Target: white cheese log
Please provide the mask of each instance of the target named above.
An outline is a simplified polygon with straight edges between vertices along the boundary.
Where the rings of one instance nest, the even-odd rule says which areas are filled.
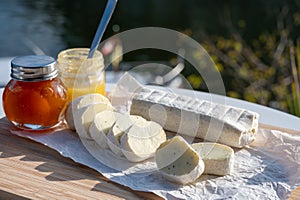
[[[132,114],[139,115],[148,120],[151,120],[159,123],[167,130],[189,136],[201,138],[207,141],[222,143],[231,146],[241,148],[249,144],[254,141],[256,133],[258,129],[258,114],[244,109],[214,103],[187,96],[179,95],[158,90],[143,89],[133,97],[130,112]]]
[[[121,137],[125,132],[127,130],[134,124],[137,123],[142,123],[147,121],[143,118],[139,116],[133,115],[123,114],[118,118],[111,129],[107,135],[107,143],[110,149],[116,154],[120,156],[124,155],[123,154],[121,150]]]
[[[181,184],[187,184],[195,181],[203,172],[205,167],[203,162],[201,158],[197,152],[180,136],[176,136],[168,140],[160,145],[155,154],[155,160],[158,168],[161,174],[167,179],[174,182]]]
[[[162,142],[166,142],[166,134],[162,127],[158,123],[150,121],[145,121],[141,123],[136,123],[129,128],[126,132],[121,138],[121,145],[123,154],[129,161],[134,162],[139,162],[147,159],[153,157],[155,152]]]
[[[203,160],[205,167],[204,173],[208,174],[219,175],[221,176],[230,174],[233,170],[234,158],[234,153],[233,149],[228,146],[216,143],[203,142],[205,143],[195,143],[191,145],[200,156]]]
[[[116,121],[121,115],[121,114],[110,110],[106,110],[99,113],[97,113],[92,123],[89,128],[89,133],[92,139],[103,148],[107,148],[108,147],[107,142],[107,135],[113,125]]]
[[[68,125],[70,129],[75,130],[74,116],[73,112],[75,112],[79,109],[89,105],[91,104],[100,103],[105,103],[111,105],[110,101],[104,96],[98,93],[91,93],[93,94],[89,94],[78,97],[74,99],[69,103],[67,107],[66,112],[65,118]]]
[[[92,139],[88,132],[89,130],[89,128],[95,117],[97,113],[99,113],[105,110],[113,110],[113,108],[109,105],[111,104],[102,103],[98,103],[96,104],[92,104],[85,107],[81,108],[74,113],[74,119],[76,131],[80,137],[82,137],[88,139]]]

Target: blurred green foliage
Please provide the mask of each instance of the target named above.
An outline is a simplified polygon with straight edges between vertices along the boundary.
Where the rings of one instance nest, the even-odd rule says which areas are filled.
[[[300,116],[300,92],[299,88],[300,68],[300,34],[300,1],[276,1],[265,3],[256,1],[252,2],[257,4],[256,14],[261,17],[250,15],[246,13],[242,14],[246,10],[239,9],[233,4],[237,1],[227,1],[219,10],[220,21],[216,20],[216,26],[223,26],[223,33],[212,31],[207,27],[201,27],[202,29],[192,33],[199,37],[204,47],[209,53],[222,75],[228,96],[238,98],[268,106],[288,112],[295,115]],[[194,88],[200,90],[205,90],[201,77],[193,73],[186,76]],[[253,8],[248,1],[244,4]],[[257,22],[256,26],[250,25]],[[262,13],[267,11],[270,13]],[[250,29],[254,27],[255,30]]]

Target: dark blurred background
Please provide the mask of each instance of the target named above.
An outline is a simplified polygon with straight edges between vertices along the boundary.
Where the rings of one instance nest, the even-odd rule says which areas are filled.
[[[213,1],[207,0],[120,0],[103,39],[108,38],[117,33],[134,28],[151,26],[168,28],[179,31],[198,41],[209,53],[222,75],[228,96],[238,98],[268,106],[300,116],[300,91],[299,87],[300,67],[300,0],[274,0],[270,1],[254,0],[217,0]],[[43,52],[54,57],[63,49],[75,47],[89,47],[105,7],[107,1],[99,0],[13,0],[6,1],[0,0],[0,57],[9,57]],[[121,63],[114,70],[128,69],[128,65],[121,65],[125,63],[149,60],[173,63],[177,56],[167,52],[149,49],[136,51],[124,55]],[[185,67],[183,74],[194,89],[206,91],[205,84],[199,74],[191,67]]]

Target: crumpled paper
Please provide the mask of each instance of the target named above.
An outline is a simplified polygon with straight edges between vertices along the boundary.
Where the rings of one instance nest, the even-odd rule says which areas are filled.
[[[300,136],[291,135],[283,132],[268,130],[258,130],[257,139],[250,147],[235,151],[235,155],[234,172],[230,175],[220,177],[208,175],[203,175],[193,184],[182,186],[166,181],[159,173],[156,169],[155,163],[151,159],[141,163],[130,163],[123,157],[119,157],[113,154],[110,150],[101,148],[94,141],[80,139],[76,133],[68,129],[51,132],[47,134],[36,134],[31,132],[19,131],[12,131],[14,134],[25,137],[45,145],[57,151],[63,156],[94,169],[112,181],[128,187],[134,190],[152,192],[166,199],[256,199],[287,199],[292,190],[300,186]]]

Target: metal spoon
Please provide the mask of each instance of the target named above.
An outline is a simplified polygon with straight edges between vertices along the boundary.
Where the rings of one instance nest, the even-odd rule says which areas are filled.
[[[162,76],[156,76],[155,81],[147,84],[152,85],[154,85],[163,86],[170,82],[172,80],[181,73],[181,72],[184,68],[184,64],[182,63],[178,63],[173,69],[164,75]]]
[[[88,58],[92,58],[94,54],[94,53],[97,49],[104,33],[115,8],[116,4],[117,4],[117,0],[109,0],[106,6],[105,10],[98,27],[95,35],[92,42],[88,56]]]

